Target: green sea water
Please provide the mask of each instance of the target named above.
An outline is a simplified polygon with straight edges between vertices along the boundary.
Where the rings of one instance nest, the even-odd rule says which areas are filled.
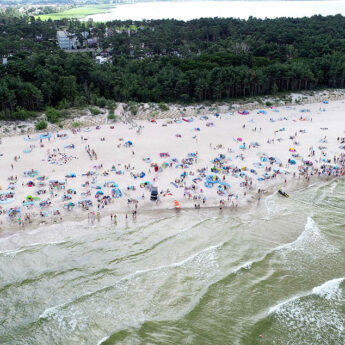
[[[123,217],[119,216],[119,225],[115,228],[107,218],[95,225],[67,223],[4,235],[0,239],[0,344],[6,345],[157,344],[227,344],[267,344],[292,345],[345,344],[345,181],[331,181],[292,192],[289,199],[276,194],[271,195],[259,205],[244,211],[214,210],[165,211],[140,214],[134,222],[131,218],[126,225]]]

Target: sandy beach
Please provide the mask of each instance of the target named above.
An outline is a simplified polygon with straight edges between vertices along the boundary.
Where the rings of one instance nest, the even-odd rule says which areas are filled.
[[[344,175],[344,140],[345,118],[344,101],[326,101],[321,103],[236,112],[217,113],[176,119],[148,119],[129,124],[117,123],[81,129],[7,137],[3,138],[0,147],[0,162],[1,166],[0,185],[1,229],[76,219],[88,219],[92,224],[104,216],[117,215],[110,220],[119,223],[145,210],[175,208],[178,203],[181,209],[188,208],[218,207],[235,209],[253,202],[260,203],[266,194],[280,189],[286,191],[296,184],[307,183],[312,177],[328,178]],[[150,200],[151,186],[158,187],[158,202]]]

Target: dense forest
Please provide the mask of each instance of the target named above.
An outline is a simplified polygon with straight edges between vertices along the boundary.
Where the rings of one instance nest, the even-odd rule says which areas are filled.
[[[317,16],[299,19],[285,18],[264,20],[253,18],[247,20],[214,18],[194,20],[187,22],[172,20],[159,20],[139,22],[128,21],[124,22],[116,21],[105,23],[82,22],[75,20],[41,21],[31,17],[14,17],[2,15],[0,19],[0,56],[9,58],[6,64],[0,64],[0,117],[13,119],[25,116],[23,110],[34,111],[52,107],[65,108],[90,104],[104,105],[108,102],[128,101],[143,102],[194,102],[227,100],[238,97],[255,96],[279,92],[326,87],[344,87],[345,71],[345,18],[340,15],[327,17]],[[56,44],[56,30],[64,28],[80,37],[82,32],[88,31],[91,37],[97,37],[99,50],[110,56],[109,62],[102,65],[96,63],[94,56],[87,52],[69,53],[62,50]]]

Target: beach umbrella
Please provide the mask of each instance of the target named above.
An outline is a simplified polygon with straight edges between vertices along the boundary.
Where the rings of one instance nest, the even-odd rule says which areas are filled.
[[[268,113],[264,110],[260,110],[259,109],[258,114],[262,114],[266,115]]]
[[[296,149],[294,148],[290,148],[289,151],[292,152],[296,152]]]
[[[238,137],[237,140],[238,141],[242,142],[243,139],[240,137]]]
[[[32,200],[34,198],[30,195],[29,194],[26,198],[26,200]]]

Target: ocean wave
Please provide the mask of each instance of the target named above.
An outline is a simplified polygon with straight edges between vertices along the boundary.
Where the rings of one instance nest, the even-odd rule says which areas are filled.
[[[340,302],[343,301],[342,292],[340,285],[345,280],[345,276],[341,278],[337,278],[327,281],[321,285],[315,287],[311,290],[292,297],[277,304],[269,309],[268,314],[273,314],[277,313],[282,312],[284,308],[290,305],[294,302],[299,300],[305,297],[314,295],[318,296],[327,300],[338,301]]]
[[[341,277],[343,278],[332,279],[317,287],[313,288],[312,293],[312,294],[317,295],[328,300],[342,300],[341,290],[340,286],[341,284],[345,279],[345,277]]]
[[[330,252],[334,253],[340,251],[329,243],[327,239],[320,231],[317,225],[312,217],[308,217],[304,230],[298,237],[296,240],[290,243],[284,244],[276,248],[275,247],[275,251],[298,250],[305,250],[307,245],[313,249],[305,253],[312,255],[314,251]]]
[[[29,244],[19,248],[10,250],[0,251],[0,255],[7,256],[14,256],[19,253],[28,252],[32,252],[33,248],[34,249],[38,250],[46,246],[53,246],[67,243],[67,241],[56,241],[52,242],[48,242],[36,243]]]
[[[154,272],[166,269],[180,267],[192,261],[206,253],[215,251],[222,247],[224,243],[219,243],[219,244],[206,248],[202,250],[179,262],[175,262],[167,265],[162,265],[157,267],[141,270],[139,270],[125,276],[117,281],[113,284],[104,287],[91,292],[86,293],[68,302],[52,307],[48,308],[39,315],[39,319],[48,319],[53,318],[59,311],[64,309],[71,305],[73,305],[97,294],[103,293],[109,290],[116,288],[120,284],[132,279],[143,274]]]
[[[104,344],[108,339],[109,341],[110,336],[107,336],[98,341],[96,345],[100,345]]]

